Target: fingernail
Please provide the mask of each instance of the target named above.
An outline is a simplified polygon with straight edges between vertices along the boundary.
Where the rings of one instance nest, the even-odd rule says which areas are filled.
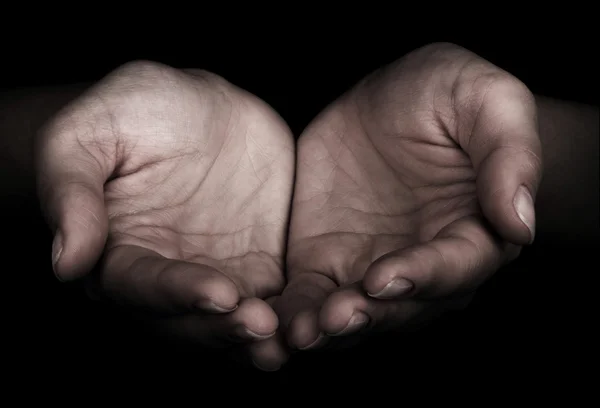
[[[396,278],[390,282],[380,291],[376,293],[368,293],[369,296],[380,299],[388,299],[395,298],[399,296],[407,293],[413,289],[414,285],[412,282],[404,278]]]
[[[60,259],[63,249],[63,242],[62,233],[58,229],[53,240],[52,249],[52,265],[55,276],[61,281],[64,280],[58,275],[56,266]]]
[[[235,311],[238,307],[238,305],[228,308],[221,307],[215,304],[214,302],[210,301],[201,301],[196,304],[197,308],[202,310],[205,311],[217,313],[229,313]]]
[[[356,332],[360,330],[366,326],[369,322],[369,317],[363,313],[359,312],[355,312],[344,329],[336,333],[328,333],[328,335],[333,336],[339,336],[348,334]]]
[[[327,336],[323,333],[320,333],[316,339],[311,343],[308,345],[303,347],[299,347],[298,349],[303,351],[313,349],[324,344],[327,340]]]
[[[521,185],[517,190],[515,195],[513,204],[518,215],[522,222],[526,225],[530,232],[530,239],[529,243],[533,242],[535,234],[535,215],[534,202],[532,197],[529,191],[525,186]]]
[[[275,332],[269,333],[271,334],[261,335],[250,330],[246,327],[242,325],[238,325],[240,326],[235,327],[234,332],[233,330],[232,336],[244,341],[251,340],[264,340],[269,338],[273,336]]]
[[[260,370],[267,372],[273,372],[277,371],[282,367],[280,366],[266,367],[262,366],[259,364],[253,359],[252,358],[252,362],[254,366]]]

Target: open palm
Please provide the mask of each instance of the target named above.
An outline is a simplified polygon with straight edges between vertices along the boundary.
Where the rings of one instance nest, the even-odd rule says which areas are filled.
[[[462,48],[448,44],[435,44],[416,51],[369,76],[327,108],[302,134],[298,144],[297,176],[287,254],[288,284],[276,305],[291,345],[299,349],[316,348],[345,335],[410,327],[442,312],[470,293],[504,263],[518,255],[519,245],[532,241],[534,232],[533,200],[541,174],[540,150],[533,97],[524,85],[510,75]]]
[[[169,334],[211,345],[226,345],[237,342],[250,343],[252,357],[260,365],[269,365],[269,339],[278,327],[278,318],[266,301],[281,292],[285,281],[283,271],[285,242],[293,178],[294,148],[290,132],[278,115],[263,102],[213,74],[200,71],[181,71],[154,63],[136,62],[118,69],[61,112],[45,130],[37,146],[40,193],[43,205],[56,232],[55,241],[55,271],[59,277],[70,278],[85,275],[103,255],[99,270],[92,278],[94,292],[103,297],[149,314],[156,325]]]

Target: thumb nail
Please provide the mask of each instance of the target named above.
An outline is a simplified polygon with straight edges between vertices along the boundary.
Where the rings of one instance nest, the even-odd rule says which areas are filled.
[[[517,190],[514,199],[514,208],[522,222],[526,225],[530,232],[530,243],[533,242],[535,234],[535,215],[534,204],[533,199],[529,191],[525,186],[521,185]]]
[[[58,279],[62,281],[61,277],[57,272],[57,265],[60,259],[62,253],[63,247],[63,241],[62,234],[59,229],[55,235],[53,242],[52,249],[52,265],[54,273]]]

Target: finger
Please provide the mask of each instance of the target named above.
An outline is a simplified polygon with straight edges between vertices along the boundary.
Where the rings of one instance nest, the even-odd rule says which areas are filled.
[[[435,302],[419,301],[410,299],[401,301],[389,300],[381,300],[370,298],[362,288],[359,282],[340,289],[328,297],[319,314],[319,329],[328,335],[336,338],[354,335],[364,335],[372,331],[382,331],[397,330],[402,328],[406,329],[430,320],[444,309],[436,306]]]
[[[175,313],[199,311],[218,313],[231,312],[236,308],[240,297],[236,284],[222,272],[210,266],[165,258],[154,252],[137,246],[120,246],[109,251],[103,263],[101,270],[96,279],[101,292],[118,303],[136,307],[159,313]]]
[[[313,272],[304,272],[294,275],[275,304],[275,309],[280,318],[280,323],[285,334],[286,340],[291,348],[303,350],[316,346],[323,337],[318,328],[318,312],[323,302],[331,292],[337,288],[336,283],[324,275]]]
[[[470,135],[465,140],[463,147],[470,156],[477,174],[477,187],[478,197],[484,214],[503,238],[517,245],[529,244],[533,241],[535,234],[535,217],[534,202],[542,174],[542,154],[538,131],[536,105],[534,96],[521,82],[512,77],[492,75],[474,96],[470,90],[465,109],[466,113],[458,117],[469,118],[464,124],[465,128],[470,130]],[[464,95],[459,95],[458,100],[465,100]]]
[[[502,265],[507,259],[509,253],[506,249],[507,244],[491,234],[477,217],[468,217],[454,222],[440,231],[434,239],[426,243],[391,252],[379,258],[368,267],[363,280],[363,287],[371,297],[382,299],[417,297],[422,299],[463,294],[474,290]]]
[[[198,315],[190,314],[182,316],[174,316],[156,320],[153,324],[155,329],[176,339],[192,343],[197,343],[208,346],[217,347],[224,347],[239,344],[245,344],[265,341],[274,336],[278,326],[278,319],[273,309],[262,300],[255,298],[241,300],[238,308],[231,313],[219,315],[211,314]]]
[[[254,342],[246,346],[249,357],[255,367],[263,371],[271,372],[279,370],[289,359],[289,354],[284,337],[281,331],[278,331],[274,336],[265,340]]]
[[[260,370],[269,372],[279,370],[288,360],[290,355],[290,351],[286,344],[284,336],[281,330],[277,330],[273,336],[266,339],[257,341],[232,349],[230,355],[234,360],[245,364],[249,363]],[[278,300],[280,296],[273,296],[264,300],[269,306],[273,307]]]
[[[285,341],[285,338],[281,330],[277,330],[275,335],[265,340],[258,341],[247,345],[240,349],[236,350],[236,354],[241,357],[237,359],[250,363],[260,370],[269,372],[278,370],[288,361],[289,357],[290,351]],[[280,296],[273,296],[264,300],[272,309],[278,301]]]
[[[57,120],[53,126],[49,126],[40,136],[36,148],[36,171],[38,191],[42,209],[45,214],[54,233],[54,239],[52,249],[52,261],[55,274],[60,280],[71,280],[85,275],[92,269],[100,257],[107,237],[108,223],[104,200],[103,185],[112,172],[113,167],[107,158],[109,148],[103,153],[95,146],[84,146],[77,141],[75,129],[70,126],[71,122]]]

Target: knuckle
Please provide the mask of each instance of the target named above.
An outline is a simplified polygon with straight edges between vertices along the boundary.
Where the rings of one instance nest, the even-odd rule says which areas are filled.
[[[426,45],[420,48],[419,51],[427,55],[445,55],[449,53],[453,55],[457,53],[465,53],[469,52],[463,47],[451,42],[446,42],[442,41],[440,42],[434,42]]]
[[[185,77],[184,73],[179,69],[157,62],[146,60],[135,60],[126,63],[118,67],[107,75],[88,91],[88,96],[93,96],[97,105],[105,105],[104,110],[110,110],[116,97],[127,100],[129,96],[143,93],[147,99],[156,100],[165,99],[182,88],[182,82]]]
[[[141,80],[158,80],[173,75],[176,69],[164,64],[148,60],[134,60],[126,63],[115,69],[109,76],[112,78],[129,78]]]

